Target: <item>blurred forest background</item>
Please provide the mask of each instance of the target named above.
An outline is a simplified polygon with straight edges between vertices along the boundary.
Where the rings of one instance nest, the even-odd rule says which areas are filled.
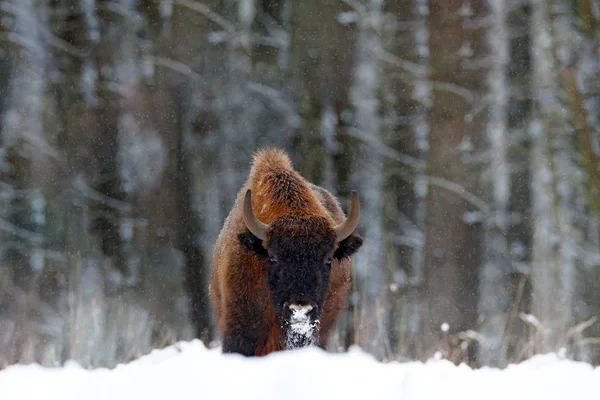
[[[329,349],[339,352],[356,343],[382,360],[426,359],[436,352],[452,361],[501,367],[540,352],[559,351],[569,357],[594,363],[600,362],[600,63],[600,6],[593,0],[1,0],[0,15],[0,365],[35,362],[53,366],[72,358],[89,367],[115,365],[179,340],[201,338],[209,345],[219,344],[207,291],[215,238],[249,169],[252,152],[270,144],[286,148],[302,175],[334,192],[347,212],[353,188],[361,195],[362,217],[358,231],[367,242],[357,255],[353,294]]]

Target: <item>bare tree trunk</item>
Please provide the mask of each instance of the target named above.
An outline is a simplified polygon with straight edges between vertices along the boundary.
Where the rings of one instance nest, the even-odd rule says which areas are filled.
[[[356,275],[358,286],[362,294],[360,321],[359,343],[362,347],[370,350],[378,357],[391,357],[389,337],[388,321],[384,314],[388,312],[389,292],[385,289],[384,256],[385,240],[383,218],[384,185],[383,156],[374,143],[383,144],[381,130],[379,93],[381,82],[379,78],[380,63],[378,54],[382,49],[381,39],[377,33],[381,26],[382,15],[381,2],[377,0],[366,2],[365,10],[366,14],[359,20],[359,35],[357,45],[357,59],[351,99],[355,112],[355,127],[352,131],[352,135],[361,141],[360,150],[361,158],[356,168],[354,178],[355,184],[361,196],[361,208],[368,217],[368,223],[361,223],[361,232],[368,239],[356,257]]]
[[[288,69],[296,93],[293,97],[303,122],[293,139],[293,147],[298,149],[298,169],[309,179],[318,184],[328,181],[336,187],[329,187],[335,191],[341,190],[343,194],[349,193],[350,188],[342,186],[344,182],[343,176],[339,183],[337,173],[326,177],[325,166],[335,166],[331,160],[343,155],[343,145],[344,125],[351,123],[343,114],[350,110],[349,95],[354,63],[356,28],[354,24],[343,24],[338,21],[338,16],[349,8],[341,2],[331,0],[319,1],[312,0],[300,2],[291,2],[291,59],[293,68]]]
[[[492,214],[486,218],[485,229],[485,261],[482,269],[480,307],[479,308],[480,316],[483,320],[480,331],[484,339],[481,344],[480,360],[485,365],[505,366],[507,361],[505,332],[507,325],[507,318],[513,298],[511,296],[511,278],[512,266],[509,259],[507,214],[510,197],[510,180],[509,161],[507,156],[509,145],[507,132],[506,113],[508,94],[506,75],[506,68],[508,61],[508,35],[506,23],[506,4],[502,1],[491,1],[492,24],[489,33],[490,48],[494,50],[488,79],[491,99],[489,120],[487,130],[491,160],[486,176],[486,186],[490,188],[490,203],[492,207]]]
[[[532,142],[531,159],[534,230],[533,243],[532,278],[533,286],[532,313],[539,321],[541,326],[536,329],[536,352],[554,351],[566,343],[566,330],[573,325],[573,307],[575,283],[575,255],[573,238],[569,233],[572,228],[572,218],[570,204],[573,194],[572,180],[573,176],[569,141],[565,140],[565,123],[567,119],[557,93],[559,79],[556,55],[557,44],[551,30],[556,27],[550,13],[551,4],[543,1],[534,1],[532,18],[533,80],[536,106],[531,127]]]
[[[505,3],[505,21],[508,30],[507,35],[509,59],[505,67],[505,80],[508,99],[505,106],[507,131],[505,136],[507,148],[506,155],[510,168],[510,195],[508,199],[505,239],[507,247],[504,262],[511,261],[510,275],[503,278],[504,289],[510,305],[504,310],[508,313],[505,327],[503,329],[506,350],[500,350],[499,355],[506,354],[507,362],[514,362],[522,358],[528,343],[526,336],[529,327],[519,316],[520,312],[529,313],[531,294],[530,264],[532,235],[531,230],[531,198],[529,158],[529,128],[531,117],[531,63],[530,10],[529,5],[518,0],[512,0]],[[491,171],[490,179],[494,180],[494,172]],[[485,293],[480,296],[484,299]]]
[[[594,2],[590,0],[579,1],[573,12],[583,23],[579,25],[580,45],[578,57],[571,80],[566,83],[567,89],[575,120],[574,124],[578,131],[579,148],[583,156],[581,163],[588,179],[584,184],[587,188],[586,197],[592,218],[585,218],[585,212],[581,224],[587,227],[584,236],[587,240],[584,248],[597,250],[600,246],[600,165],[598,153],[598,140],[600,128],[600,61],[597,56],[600,51],[600,32],[597,14],[594,14]],[[576,305],[576,310],[580,310],[582,319],[600,318],[600,261],[586,251],[582,258],[583,267],[579,276],[578,289],[583,294]],[[577,352],[580,359],[598,364],[600,357],[600,345],[579,343]],[[600,337],[600,323],[596,322],[592,327],[584,332],[583,336]]]
[[[429,182],[427,204],[425,255],[425,280],[422,315],[425,357],[440,349],[442,324],[448,324],[450,334],[477,328],[480,272],[482,262],[481,245],[481,225],[477,216],[481,211],[457,194],[434,184],[439,181],[459,185],[468,193],[478,194],[478,168],[475,155],[479,149],[484,122],[483,116],[478,110],[485,86],[485,70],[482,62],[485,34],[481,21],[485,14],[484,3],[479,1],[453,1],[431,0],[430,5],[430,46],[433,101],[428,114],[430,125],[428,163],[428,178]],[[452,348],[445,348],[444,356],[455,359]],[[461,362],[465,355],[458,357]]]
[[[386,154],[384,161],[385,186],[384,191],[384,219],[385,247],[390,249],[384,257],[384,268],[387,284],[384,291],[389,291],[390,303],[386,311],[389,322],[389,340],[393,358],[415,358],[418,352],[419,332],[419,286],[422,282],[423,223],[418,210],[424,205],[424,197],[418,195],[416,175],[424,173],[425,163],[419,159],[425,151],[419,146],[418,131],[425,117],[425,98],[424,87],[426,55],[418,51],[427,42],[425,20],[418,9],[424,6],[415,0],[385,1],[383,17],[389,21],[389,32],[383,36],[383,47],[377,52],[383,72],[381,82],[382,114],[381,128],[383,145],[389,146],[379,151]]]

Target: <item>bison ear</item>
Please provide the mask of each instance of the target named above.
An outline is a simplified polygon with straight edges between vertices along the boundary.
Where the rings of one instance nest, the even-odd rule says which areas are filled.
[[[339,243],[339,247],[334,254],[334,258],[335,258],[341,261],[343,259],[351,256],[362,246],[363,242],[363,238],[357,234],[353,233],[345,239]]]
[[[245,248],[258,256],[262,258],[267,258],[268,254],[267,250],[262,246],[262,240],[258,238],[248,230],[246,230],[241,233],[239,233],[238,238],[240,242]]]

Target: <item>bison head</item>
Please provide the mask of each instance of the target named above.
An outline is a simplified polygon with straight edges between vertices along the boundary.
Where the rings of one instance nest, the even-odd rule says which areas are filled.
[[[326,295],[331,271],[343,259],[352,255],[362,244],[362,238],[353,233],[359,221],[360,211],[358,196],[353,191],[351,208],[348,218],[336,227],[326,218],[321,216],[284,215],[267,225],[258,220],[252,210],[251,193],[249,189],[245,197],[243,217],[248,231],[240,234],[239,238],[243,245],[259,257],[267,260],[268,268],[268,283],[274,305],[286,334],[286,344],[288,348],[302,347],[311,344],[316,337],[319,318]]]

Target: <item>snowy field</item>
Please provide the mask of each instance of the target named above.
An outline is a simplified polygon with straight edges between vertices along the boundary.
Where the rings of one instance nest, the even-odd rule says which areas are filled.
[[[236,355],[222,356],[218,350],[208,350],[198,341],[179,343],[163,350],[159,350],[130,363],[113,369],[82,370],[77,364],[69,363],[62,368],[48,369],[35,365],[10,367],[0,372],[0,400],[52,399],[67,400],[168,399],[259,399],[264,400],[287,399],[311,400],[322,399],[367,399],[371,400],[398,399],[411,400],[422,399],[533,400],[596,398],[600,389],[600,368],[594,369],[586,364],[560,359],[555,355],[542,355],[504,370],[490,369],[472,370],[465,366],[457,367],[446,361],[440,361],[381,364],[360,350],[352,349],[348,354],[329,354],[314,348],[278,353],[259,359],[246,359]]]

